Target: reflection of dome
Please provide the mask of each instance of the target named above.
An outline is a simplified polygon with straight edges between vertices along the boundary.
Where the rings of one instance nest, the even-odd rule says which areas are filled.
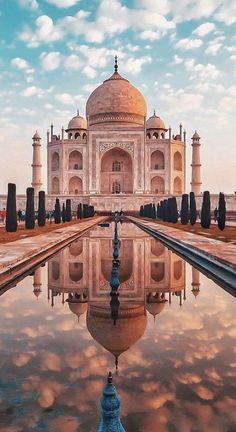
[[[196,297],[199,295],[200,291],[201,290],[197,287],[198,288],[193,288],[192,291],[193,295]]]
[[[72,301],[67,300],[70,308],[71,312],[78,316],[78,321],[80,317],[80,316],[84,314],[87,310],[88,306],[87,302],[78,302]]]
[[[111,317],[111,311],[109,307],[90,305],[87,317],[87,328],[94,339],[108,351],[113,354],[117,358],[122,353],[126,351],[142,337],[146,328],[147,318],[144,307],[143,305],[133,304],[123,304],[119,306],[118,318],[115,325],[113,325],[113,321]]]
[[[146,129],[160,129],[167,130],[163,121],[160,117],[156,116],[155,112],[154,111],[154,115],[149,118],[146,123]]]
[[[146,308],[149,313],[154,316],[161,313],[165,306],[166,301],[161,301],[163,302],[157,302],[147,303]]]
[[[71,119],[68,125],[67,132],[68,130],[87,129],[87,123],[86,119],[85,119],[77,113],[77,115]]]
[[[116,71],[110,78],[106,80],[92,92],[87,102],[86,109],[86,115],[89,119],[89,125],[103,123],[131,123],[140,125],[144,125],[144,119],[147,109],[145,99],[139,90],[132,85],[129,81],[125,79]]]

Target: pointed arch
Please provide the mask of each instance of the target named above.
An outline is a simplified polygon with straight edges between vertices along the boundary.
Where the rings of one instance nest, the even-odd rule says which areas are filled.
[[[182,194],[182,182],[180,178],[181,177],[176,176],[178,177],[175,177],[174,182],[174,194]]]
[[[156,194],[163,194],[165,191],[165,185],[164,180],[163,178],[159,176],[156,176],[151,179],[151,192],[155,193]]]
[[[174,170],[181,171],[182,171],[182,156],[180,152],[178,151],[177,150],[174,154]]]
[[[82,193],[83,187],[82,181],[81,178],[77,177],[78,176],[73,176],[69,181],[69,194],[72,194],[77,195]]]
[[[164,153],[162,151],[158,150],[152,152],[151,157],[151,169],[154,170],[164,169],[165,167]]]
[[[57,177],[53,177],[55,178],[52,178],[52,193],[55,194],[59,194],[59,179]]]
[[[69,155],[69,169],[72,170],[79,170],[83,169],[83,166],[82,155],[79,151],[75,150],[73,150]]]
[[[52,171],[56,171],[59,170],[59,156],[58,152],[53,152],[51,159],[51,167]]]

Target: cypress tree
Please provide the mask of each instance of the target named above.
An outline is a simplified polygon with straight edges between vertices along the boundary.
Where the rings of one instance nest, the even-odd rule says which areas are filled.
[[[172,198],[168,198],[167,201],[167,220],[168,222],[172,222],[172,201],[171,203]]]
[[[55,206],[54,215],[54,220],[55,224],[60,224],[61,222],[61,213],[60,202],[58,198],[56,198]]]
[[[210,226],[211,221],[210,208],[210,195],[209,191],[204,191],[203,196],[202,206],[201,213],[201,226],[204,228],[209,228]]]
[[[178,221],[178,213],[177,202],[176,197],[172,197],[171,200],[171,222],[173,223],[177,223]]]
[[[38,198],[38,226],[42,227],[45,226],[46,218],[45,201],[45,192],[43,191],[39,191]]]
[[[143,216],[143,205],[141,205],[140,208],[139,216]]]
[[[157,219],[161,218],[160,217],[160,205],[158,202],[157,207]]]
[[[190,221],[191,225],[194,225],[196,222],[197,218],[196,203],[195,196],[194,192],[190,192]]]
[[[186,225],[184,224],[188,224],[189,218],[188,198],[188,194],[184,194],[182,195],[181,208],[181,224]]]
[[[30,187],[26,189],[26,193],[27,197],[26,202],[26,208],[25,227],[27,229],[33,229],[35,226],[35,218],[34,199],[34,188]]]
[[[167,212],[168,214],[167,205],[167,199],[164,199],[163,204],[163,221],[164,221],[166,222],[168,217]]]
[[[68,221],[68,222],[72,220],[71,204],[71,199],[66,199],[66,221]]]
[[[152,219],[156,219],[156,208],[154,202],[152,205]]]
[[[62,217],[62,221],[63,223],[66,222],[66,215],[65,204],[63,203],[62,207],[62,211],[61,215]]]
[[[77,219],[80,219],[80,204],[78,204],[77,207],[77,214],[76,215]]]
[[[219,229],[223,231],[225,227],[226,215],[226,206],[224,194],[220,192],[219,196],[218,213],[218,225]]]
[[[162,221],[163,219],[163,202],[161,199],[159,210],[159,216]]]
[[[16,200],[16,185],[12,183],[9,183],[8,186],[7,204],[6,209],[6,231],[9,232],[16,232],[17,230],[17,219]]]

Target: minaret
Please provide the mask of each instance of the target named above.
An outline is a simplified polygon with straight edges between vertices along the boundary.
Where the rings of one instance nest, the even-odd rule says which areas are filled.
[[[41,267],[39,267],[35,270],[34,274],[34,278],[33,285],[34,289],[33,291],[36,297],[38,298],[42,290],[41,289],[42,282],[41,281]]]
[[[32,143],[33,149],[33,162],[31,166],[32,166],[32,183],[31,183],[34,188],[35,197],[37,197],[42,185],[41,178],[41,170],[42,166],[41,161],[41,144],[40,142],[41,138],[38,133],[37,130],[32,139],[33,139],[33,145]]]
[[[100,404],[101,418],[99,426],[96,432],[112,432],[110,431],[119,432],[126,432],[121,422],[120,417],[120,399],[116,391],[116,389],[112,382],[112,375],[110,371],[109,373],[106,386],[104,388],[103,393],[101,397]]]
[[[200,152],[200,137],[196,130],[192,138],[192,162],[191,166],[192,168],[192,172],[191,191],[193,192],[197,195],[200,195],[201,191],[201,173]]]

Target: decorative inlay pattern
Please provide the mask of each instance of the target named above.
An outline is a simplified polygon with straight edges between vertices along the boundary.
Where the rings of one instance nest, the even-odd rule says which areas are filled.
[[[134,152],[134,144],[128,141],[116,141],[112,142],[100,142],[97,146],[98,149],[100,154],[101,154],[108,150],[112,148],[117,147],[127,150],[133,154]]]

